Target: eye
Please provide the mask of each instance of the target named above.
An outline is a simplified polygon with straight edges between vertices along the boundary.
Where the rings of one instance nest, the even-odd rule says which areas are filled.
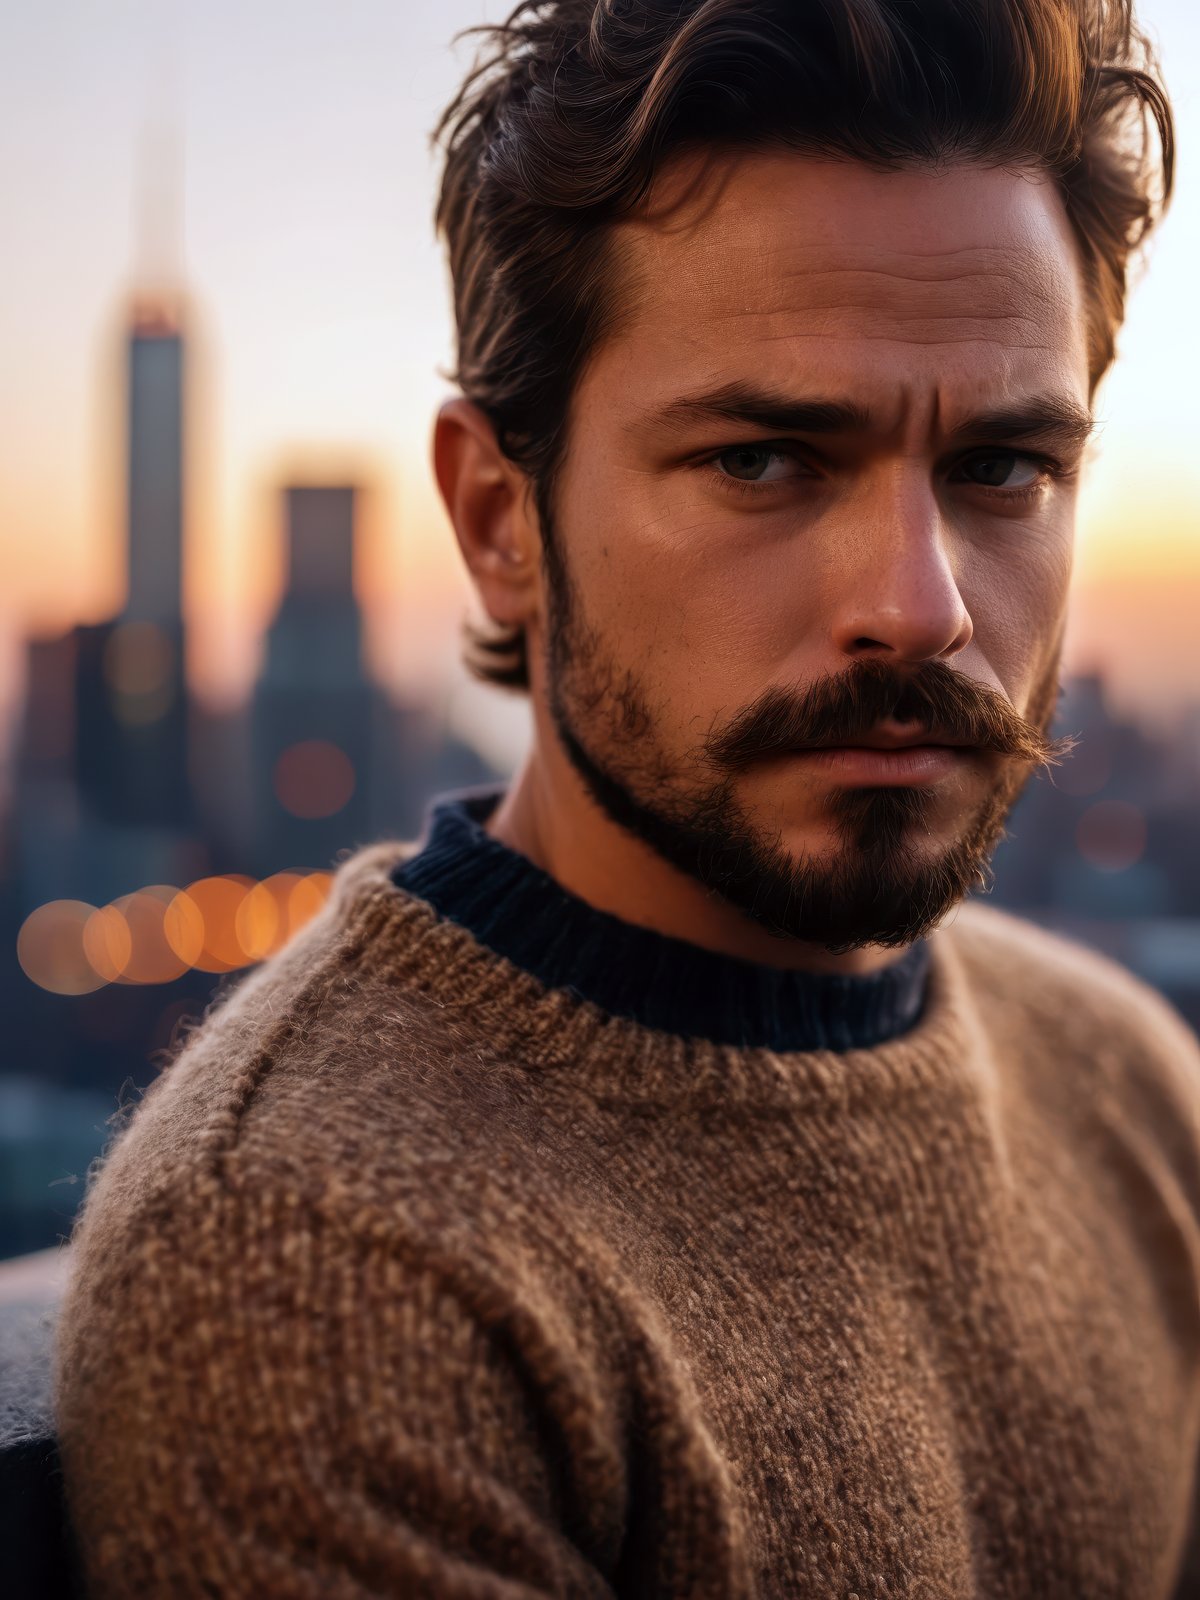
[[[1012,491],[1020,491],[1034,488],[1048,476],[1046,465],[1035,458],[1013,451],[995,451],[973,457],[962,463],[960,469],[970,481],[982,487]]]
[[[774,482],[799,475],[798,469],[800,465],[795,453],[778,443],[745,444],[729,448],[709,459],[722,475],[742,483],[759,483]]]

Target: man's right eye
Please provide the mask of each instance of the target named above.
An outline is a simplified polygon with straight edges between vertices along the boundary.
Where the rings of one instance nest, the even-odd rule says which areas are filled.
[[[719,469],[719,474],[733,479],[740,483],[772,483],[804,475],[797,452],[777,441],[758,444],[747,444],[729,448],[710,458],[710,462]]]

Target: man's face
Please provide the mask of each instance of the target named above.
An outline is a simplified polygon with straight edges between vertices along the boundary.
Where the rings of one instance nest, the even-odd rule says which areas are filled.
[[[1047,757],[1072,553],[1076,476],[1084,447],[1089,393],[1080,267],[1062,204],[1051,182],[975,165],[885,173],[785,152],[730,157],[683,208],[618,226],[614,266],[626,315],[584,368],[572,400],[566,458],[554,487],[541,613],[529,629],[534,698],[595,798],[615,820],[775,933],[839,949],[905,943],[927,932],[982,874],[1009,810],[1034,768]],[[873,735],[911,738],[916,730],[959,747],[905,757],[843,753]]]

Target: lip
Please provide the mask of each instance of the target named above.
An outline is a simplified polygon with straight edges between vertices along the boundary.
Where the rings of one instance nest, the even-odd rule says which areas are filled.
[[[958,769],[968,757],[965,747],[942,744],[907,744],[889,748],[874,746],[837,746],[800,749],[792,752],[793,757],[841,782],[875,785],[933,783]]]

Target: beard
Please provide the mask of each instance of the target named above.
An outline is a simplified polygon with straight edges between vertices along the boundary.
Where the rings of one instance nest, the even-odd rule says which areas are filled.
[[[1058,700],[1062,633],[1023,718],[1001,694],[934,660],[902,673],[878,658],[866,659],[794,692],[774,686],[678,761],[668,755],[644,689],[630,669],[620,667],[584,618],[551,524],[543,511],[547,606],[544,661],[548,708],[562,746],[592,799],[612,821],[774,935],[841,953],[871,945],[899,947],[926,936],[973,887],[990,887],[990,857],[1004,835],[1004,823],[1035,769],[1061,760],[1075,741],[1046,737]],[[821,803],[835,842],[825,853],[795,856],[775,833],[757,826],[738,798],[737,779],[747,766],[807,746],[852,743],[886,718],[921,722],[937,738],[958,741],[1004,757],[991,790],[964,818],[957,837],[938,852],[914,846],[916,837],[928,837],[939,802],[935,790],[921,786],[830,786]]]

